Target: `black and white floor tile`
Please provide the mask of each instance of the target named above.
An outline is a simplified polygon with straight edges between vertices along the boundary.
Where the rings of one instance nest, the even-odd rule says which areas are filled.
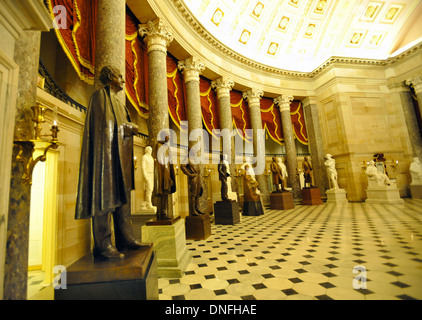
[[[294,209],[284,211],[267,209],[263,216],[255,217],[244,216],[238,225],[212,225],[212,234],[208,239],[200,241],[188,241],[187,244],[193,258],[183,277],[178,279],[159,279],[159,300],[303,300],[307,299],[318,300],[332,299],[337,300],[422,300],[422,200],[407,199],[404,205],[374,205],[363,203],[351,203],[339,205],[327,204],[316,206],[298,206]]]

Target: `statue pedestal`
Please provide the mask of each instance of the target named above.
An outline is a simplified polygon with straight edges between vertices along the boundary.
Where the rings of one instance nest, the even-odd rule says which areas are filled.
[[[319,205],[323,204],[323,201],[321,199],[320,191],[319,188],[315,187],[311,187],[313,188],[303,188],[302,191],[302,205]]]
[[[272,209],[285,210],[294,209],[295,207],[294,203],[293,194],[289,192],[274,192],[270,194],[270,208]]]
[[[134,251],[124,251],[125,259],[119,260],[94,260],[93,255],[89,253],[66,269],[66,288],[54,290],[55,300],[158,300],[158,281],[156,257],[151,245],[145,245],[141,249]],[[63,279],[61,283],[63,286]]]
[[[252,202],[246,201],[244,201],[243,208],[243,215],[248,216],[259,216],[264,214],[263,206],[262,205],[261,201],[255,201],[257,202],[250,201]]]
[[[422,185],[412,185],[411,183],[410,188],[412,198],[417,199],[422,199]]]
[[[188,216],[185,218],[186,234],[186,239],[193,240],[204,240],[208,238],[211,234],[211,223],[209,213],[204,215],[196,216]]]
[[[230,201],[219,201],[214,204],[214,208],[215,224],[229,225],[233,225],[240,222],[239,206],[238,202],[232,200]]]
[[[186,241],[184,221],[178,217],[170,220],[159,220],[153,219],[148,221],[142,228],[142,243],[152,243],[157,257],[157,269],[159,277],[172,278],[180,278],[183,274],[192,259],[189,251],[186,245]]]
[[[327,199],[327,203],[348,203],[348,201],[346,197],[346,191],[343,189],[330,189],[326,191]]]
[[[151,209],[142,209],[138,211],[131,214],[131,220],[133,228],[133,232],[136,239],[140,241],[142,241],[142,225],[143,227],[146,223],[146,222],[150,220],[156,216],[155,210]]]
[[[404,200],[400,198],[400,195],[398,189],[394,186],[381,186],[379,187],[374,187],[366,189],[367,197],[367,198],[364,203],[383,204],[404,204]]]

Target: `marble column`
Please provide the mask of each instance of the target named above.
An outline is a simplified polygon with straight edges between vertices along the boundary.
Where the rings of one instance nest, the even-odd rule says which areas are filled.
[[[225,139],[230,139],[229,143],[222,143],[222,150],[223,154],[227,154],[230,162],[230,172],[234,173],[236,168],[235,163],[235,159],[236,155],[235,148],[234,136],[231,135],[233,130],[233,121],[232,117],[231,106],[230,93],[234,85],[234,81],[225,77],[221,77],[211,82],[211,85],[214,90],[216,90],[218,102],[219,112],[219,120],[220,130],[226,130],[230,133],[230,137],[227,136]],[[237,186],[238,182],[233,175],[231,180],[232,182],[232,190],[237,192],[238,190]]]
[[[186,102],[188,126],[188,137],[189,135],[188,148],[189,152],[193,151],[189,156],[190,160],[193,157],[198,157],[197,161],[200,165],[200,169],[201,181],[204,181],[204,163],[202,157],[207,156],[204,152],[204,141],[205,137],[202,134],[202,116],[200,94],[200,75],[205,68],[205,66],[199,59],[194,56],[192,56],[184,60],[178,62],[178,69],[181,70],[184,77],[184,81],[186,86]],[[208,185],[204,182],[204,190],[203,195],[200,200],[200,208],[202,212],[207,212]],[[190,195],[188,200],[191,200]]]
[[[25,31],[16,41],[14,60],[20,67],[16,108],[14,141],[21,141],[13,146],[9,204],[9,209],[7,221],[7,239],[4,274],[3,300],[26,300],[27,291],[28,254],[29,246],[29,226],[31,186],[23,183],[22,177],[24,172],[24,166],[32,155],[32,142],[24,142],[34,138],[32,106],[36,105],[36,98],[41,32],[37,31]],[[21,151],[20,158],[16,158]]]
[[[416,76],[414,77],[413,77],[408,80],[406,80],[406,84],[414,89],[415,93],[416,94],[419,108],[419,112],[422,117],[422,76]]]
[[[142,37],[146,36],[143,40],[147,43],[148,57],[148,84],[149,106],[149,117],[148,121],[149,141],[150,146],[154,148],[157,142],[158,133],[162,130],[169,128],[168,98],[167,87],[167,65],[166,60],[167,52],[167,48],[172,41],[173,37],[164,21],[157,19],[140,25],[139,32]]]
[[[99,80],[99,74],[104,66],[111,66],[117,68],[123,76],[125,80],[125,74],[126,64],[125,53],[126,47],[125,43],[126,21],[126,4],[124,1],[104,0],[98,0],[97,22],[96,29],[96,44],[95,65],[95,87],[98,88],[102,86],[101,82]],[[125,106],[125,90],[122,90],[118,95],[120,102]]]
[[[410,144],[412,148],[413,155],[422,160],[422,140],[416,116],[415,108],[410,88],[403,83],[398,84],[390,85],[389,87],[392,92],[398,94],[400,99],[401,104],[405,121],[406,122],[407,130],[409,136]]]
[[[314,181],[315,185],[320,189],[321,196],[325,196],[327,189],[330,189],[325,167],[324,162],[325,153],[322,138],[321,128],[319,120],[318,107],[312,99],[309,97],[303,100],[304,113],[307,132],[308,134],[309,146],[312,160]]]
[[[253,146],[254,156],[257,161],[255,169],[263,166],[263,170],[259,170],[256,173],[256,179],[259,184],[259,189],[261,192],[261,199],[264,205],[270,204],[269,197],[269,193],[268,186],[265,175],[265,164],[266,158],[265,141],[265,137],[263,134],[259,137],[260,132],[263,133],[260,105],[260,100],[263,95],[263,91],[255,89],[249,89],[243,93],[243,98],[247,100],[250,112],[250,116],[251,124],[253,132]],[[259,140],[257,139],[262,138]]]
[[[301,199],[301,190],[300,186],[299,177],[297,174],[297,169],[298,165],[297,160],[297,153],[294,138],[292,120],[291,122],[290,105],[294,98],[295,97],[287,95],[283,95],[274,99],[275,104],[279,105],[281,116],[286,153],[286,160],[287,164],[288,178],[292,191],[293,195],[295,199]]]

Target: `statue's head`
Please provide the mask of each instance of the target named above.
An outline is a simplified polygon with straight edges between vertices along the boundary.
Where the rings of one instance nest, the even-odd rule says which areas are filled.
[[[116,93],[124,89],[124,86],[125,82],[121,73],[118,69],[111,66],[106,66],[101,69],[99,79],[103,85],[109,85]]]
[[[152,148],[149,146],[147,146],[144,151],[146,155],[147,154],[150,154],[150,156],[152,152]]]

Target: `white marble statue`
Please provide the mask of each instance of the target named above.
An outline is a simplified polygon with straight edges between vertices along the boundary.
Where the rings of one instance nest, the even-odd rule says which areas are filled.
[[[152,199],[152,194],[154,186],[154,160],[152,156],[152,148],[148,145],[145,149],[144,154],[142,158],[142,163],[141,163],[144,180],[145,198],[143,205],[143,209],[152,209],[156,208],[152,205],[151,197]]]
[[[331,185],[331,189],[339,189],[338,182],[337,177],[338,179],[337,169],[336,171],[335,164],[335,160],[333,159],[331,154],[327,154],[325,158],[325,160],[324,164],[326,168],[327,175],[329,179]]]
[[[223,163],[226,167],[227,168],[227,172],[229,175],[227,178],[227,185],[228,189],[227,194],[228,194],[228,198],[232,200],[237,201],[237,194],[232,189],[232,180],[231,176],[230,167],[229,163],[227,159],[227,155],[225,153],[223,156]]]
[[[365,172],[367,176],[368,180],[368,187],[370,188],[372,187],[389,186],[391,185],[391,182],[387,175],[379,171],[375,165],[375,161],[371,160]]]
[[[411,179],[412,179],[411,185],[422,185],[422,165],[420,162],[419,158],[415,157],[414,157],[409,169],[411,175]]]

